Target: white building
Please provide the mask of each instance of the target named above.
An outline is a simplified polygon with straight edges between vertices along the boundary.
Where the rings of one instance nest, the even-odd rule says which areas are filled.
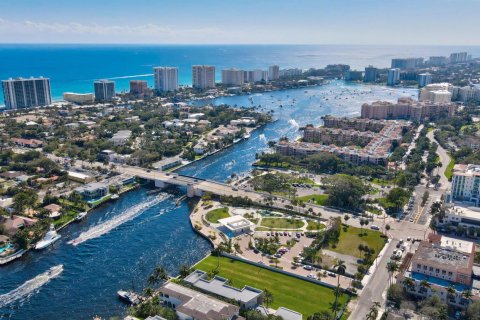
[[[480,237],[480,207],[469,207],[468,205],[451,203],[446,203],[444,206],[445,214],[443,218],[438,222],[442,225],[444,224],[450,226],[460,226],[466,228],[466,232],[469,236],[476,237]]]
[[[291,68],[293,69],[285,69],[279,70],[279,76],[280,78],[285,77],[290,77],[299,76],[303,74],[303,72],[301,69],[295,68]]]
[[[268,73],[269,72],[258,69],[254,69],[256,70],[245,71],[244,74],[244,78],[245,82],[256,83],[254,82],[267,81],[268,79]]]
[[[479,207],[480,205],[480,165],[470,164],[467,165],[463,164],[456,164],[454,167],[453,172],[451,190],[451,197],[453,201],[458,201],[471,203],[473,205]]]
[[[273,65],[269,67],[268,74],[268,79],[271,80],[275,80],[279,79],[279,66],[277,65]]]
[[[122,146],[130,139],[132,132],[129,130],[121,130],[116,133],[113,136],[110,140],[115,146]]]
[[[32,77],[28,79],[18,78],[16,79],[2,80],[3,93],[6,107],[6,109],[17,109],[41,106],[46,106],[52,103],[50,84],[50,79],[41,77],[37,78]]]
[[[65,101],[74,103],[79,104],[93,104],[95,99],[95,97],[93,93],[88,93],[84,94],[78,93],[69,92],[65,92],[64,94],[63,92],[63,98]]]
[[[387,85],[392,86],[398,84],[400,81],[400,69],[398,68],[391,68],[393,69],[389,69],[387,75]]]
[[[241,86],[243,85],[245,81],[244,76],[244,71],[235,68],[232,68],[228,69],[222,70],[222,84],[230,86]]]
[[[165,92],[174,91],[178,90],[178,68],[174,67],[154,67],[154,78],[155,86],[154,84],[155,89],[161,92]]]
[[[458,99],[463,102],[468,102],[472,100],[480,101],[480,87],[478,86],[467,86],[459,88],[458,93]]]
[[[446,83],[438,83],[434,84],[429,84],[422,88],[419,93],[419,101],[430,101],[434,103],[444,103],[451,102],[454,88],[452,84]]]
[[[229,320],[236,318],[239,314],[239,307],[216,299],[199,292],[171,282],[168,282],[159,288],[159,296],[165,306],[174,309],[180,320],[210,319]]]
[[[215,66],[197,65],[193,65],[192,68],[192,85],[194,88],[204,90],[204,89],[215,88]]]

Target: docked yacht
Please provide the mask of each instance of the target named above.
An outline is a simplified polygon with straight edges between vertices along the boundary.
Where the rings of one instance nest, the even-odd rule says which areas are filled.
[[[55,230],[53,225],[50,225],[50,229],[46,234],[42,240],[36,243],[38,244],[35,245],[35,249],[40,250],[45,248],[52,244],[61,238],[61,234],[60,236]]]
[[[117,293],[120,299],[126,302],[131,305],[136,305],[142,302],[143,298],[142,296],[130,291],[119,290]]]
[[[87,213],[85,210],[84,212],[80,212],[76,217],[75,219],[78,221],[82,220],[87,214]]]
[[[117,194],[113,194],[111,197],[112,200],[118,199],[119,197],[119,195]]]

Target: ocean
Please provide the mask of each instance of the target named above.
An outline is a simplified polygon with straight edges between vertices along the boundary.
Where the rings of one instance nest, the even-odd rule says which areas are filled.
[[[63,92],[77,92],[82,93],[93,92],[93,80],[106,78],[115,80],[117,92],[128,90],[130,79],[145,79],[153,86],[152,67],[157,66],[179,66],[179,83],[186,85],[191,84],[191,66],[197,64],[216,65],[216,77],[219,82],[221,69],[233,67],[249,69],[259,68],[266,69],[272,64],[277,64],[282,68],[322,68],[328,64],[345,63],[356,69],[362,69],[366,66],[388,67],[392,58],[418,56],[427,58],[432,55],[443,55],[448,56],[451,52],[466,51],[476,57],[480,56],[480,46],[472,47],[432,46],[372,46],[346,45],[29,45],[0,45],[0,79],[20,77],[43,76],[51,79],[51,87],[54,100],[61,100]],[[0,104],[3,104],[3,95],[0,91]]]

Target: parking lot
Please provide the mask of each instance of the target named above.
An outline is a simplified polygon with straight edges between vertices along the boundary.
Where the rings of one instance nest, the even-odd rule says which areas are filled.
[[[278,256],[278,267],[285,271],[297,274],[306,277],[314,278],[325,283],[337,286],[337,274],[329,272],[327,272],[327,275],[320,278],[316,278],[319,272],[323,274],[324,270],[313,268],[309,266],[305,266],[301,263],[296,266],[293,265],[294,257],[302,258],[300,255],[304,248],[310,246],[314,239],[300,234],[300,236],[293,246],[290,248],[283,254]],[[242,256],[247,259],[261,264],[276,266],[273,260],[267,256],[257,251],[257,253],[253,250],[249,248],[250,235],[245,235],[236,239],[242,251]],[[286,245],[286,241],[296,238],[296,233],[294,232],[289,236],[287,231],[287,236],[283,236],[283,231],[281,237],[279,234],[279,240],[282,245]],[[340,279],[340,285],[342,288],[346,288],[350,287],[352,279],[341,276]],[[267,238],[267,232],[255,232],[254,238]]]

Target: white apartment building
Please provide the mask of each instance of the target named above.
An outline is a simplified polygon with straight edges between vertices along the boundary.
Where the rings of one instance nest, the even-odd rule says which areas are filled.
[[[53,101],[51,100],[50,79],[41,77],[37,78],[31,78],[27,79],[21,78],[5,80],[2,81],[3,92],[6,108],[7,109],[18,109],[49,105]]]
[[[480,207],[480,199],[479,195],[480,189],[480,165],[470,164],[467,165],[463,164],[456,164],[453,171],[451,191],[451,197],[453,201],[467,202],[477,207]]]
[[[241,86],[244,84],[245,80],[244,76],[244,72],[245,71],[234,68],[229,68],[231,69],[222,70],[222,84],[230,86]]]
[[[424,87],[430,84],[431,84],[432,80],[432,75],[428,73],[423,73],[418,75],[418,83],[419,87]]]
[[[434,103],[444,103],[451,102],[454,88],[452,84],[446,83],[438,83],[434,84],[429,84],[422,88],[419,93],[419,101],[430,101]]]
[[[267,81],[268,79],[268,72],[263,70],[257,69],[253,70],[245,71],[244,78],[245,82],[253,83],[262,81]]]
[[[215,88],[215,66],[197,65],[193,65],[192,68],[192,85],[194,88],[204,90],[204,89]]]
[[[398,68],[391,68],[393,69],[389,69],[387,73],[387,85],[392,86],[398,84],[400,81],[400,69]]]
[[[472,100],[480,101],[480,86],[466,86],[458,89],[458,99],[463,102],[468,102]]]
[[[271,65],[273,66],[269,66],[268,75],[268,80],[275,80],[279,79],[279,66],[277,65]]]
[[[178,67],[154,67],[154,81],[155,83],[154,88],[161,92],[165,92],[174,91],[178,90]]]

